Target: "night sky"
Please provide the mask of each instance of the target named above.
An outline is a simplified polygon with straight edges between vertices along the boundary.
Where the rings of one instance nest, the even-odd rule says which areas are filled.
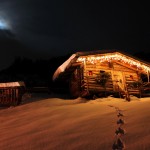
[[[40,58],[47,59],[53,57],[51,56],[65,55],[69,53],[73,53],[79,51],[109,49],[116,49],[134,53],[141,51],[149,52],[150,46],[150,21],[148,4],[141,2],[131,3],[127,1],[115,0],[108,0],[96,2],[92,1],[87,1],[79,0],[81,1],[61,0],[0,0],[0,47],[1,51],[0,58],[0,69],[4,68],[10,65],[15,57],[17,56],[33,58]]]

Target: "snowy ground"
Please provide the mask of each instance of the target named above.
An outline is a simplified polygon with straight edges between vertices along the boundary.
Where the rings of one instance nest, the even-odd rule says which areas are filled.
[[[131,98],[131,102],[128,102],[123,99],[116,98],[110,97],[105,98],[101,98],[94,100],[85,101],[85,99],[79,98],[74,100],[70,100],[66,97],[60,98],[58,96],[51,94],[52,95],[40,94],[32,94],[31,96],[29,95],[24,98],[22,105],[15,107],[0,109],[0,150],[111,150],[115,141],[116,143],[118,138],[125,145],[125,149],[130,150],[150,150],[150,98],[143,98],[139,99],[133,96]],[[119,127],[126,133],[124,134],[120,134],[116,135],[115,132]],[[120,120],[124,122],[116,122]]]

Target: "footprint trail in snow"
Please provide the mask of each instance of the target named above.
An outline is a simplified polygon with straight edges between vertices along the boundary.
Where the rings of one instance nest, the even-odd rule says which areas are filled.
[[[117,124],[117,128],[115,132],[115,137],[114,142],[112,146],[112,150],[124,150],[125,149],[125,145],[123,140],[122,139],[122,138],[125,134],[125,129],[124,131],[123,125],[125,124],[124,120],[124,116],[123,111],[118,108],[120,107],[116,107],[112,105],[107,105],[110,107],[114,108],[116,110],[118,119],[116,123]]]

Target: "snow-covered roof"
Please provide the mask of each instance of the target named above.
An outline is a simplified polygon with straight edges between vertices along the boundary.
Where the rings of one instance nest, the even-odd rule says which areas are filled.
[[[70,63],[70,62],[78,55],[74,54],[72,55],[61,65],[57,68],[53,75],[53,78],[52,79],[54,80],[58,77],[61,72],[64,72],[67,67]]]
[[[0,88],[11,87],[16,87],[25,86],[25,83],[22,81],[18,81],[20,82],[12,82],[0,83]]]

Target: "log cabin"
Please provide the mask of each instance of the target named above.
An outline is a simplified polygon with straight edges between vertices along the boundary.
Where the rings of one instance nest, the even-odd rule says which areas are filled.
[[[110,94],[116,94],[116,93],[125,98],[129,101],[130,99],[130,95],[135,95],[141,97],[143,92],[143,86],[142,75],[146,75],[147,79],[146,83],[148,86],[149,82],[150,64],[132,56],[128,54],[121,52],[113,50],[97,50],[99,51],[82,52],[78,52],[74,54],[67,60],[61,65],[57,68],[53,75],[53,79],[55,82],[58,78],[64,81],[68,81],[69,87],[70,92],[73,97],[83,97],[89,95],[94,95],[96,94],[101,95],[105,93]]]

